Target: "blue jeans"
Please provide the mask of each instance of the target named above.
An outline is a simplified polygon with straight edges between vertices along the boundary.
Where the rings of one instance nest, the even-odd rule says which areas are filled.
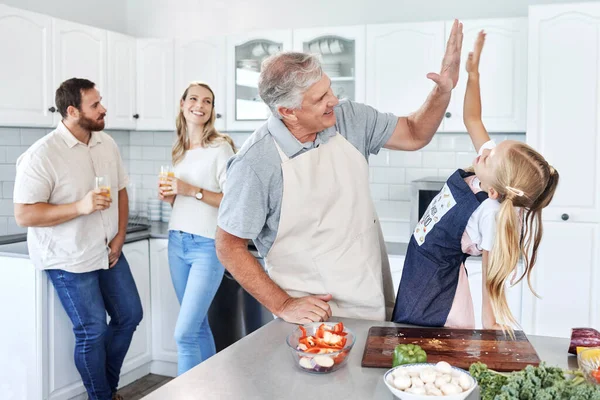
[[[90,400],[110,400],[117,389],[121,367],[131,342],[134,331],[142,319],[143,313],[139,295],[127,261],[122,253],[117,263],[112,269],[94,271],[85,273],[73,273],[56,269],[46,271],[56,290],[59,298],[72,323],[76,341],[74,353],[75,364],[81,376]],[[111,322],[107,325],[107,311]]]
[[[224,270],[216,255],[215,240],[184,232],[171,230],[169,234],[168,253],[171,276],[175,291],[181,307],[177,321],[174,334],[178,350],[178,375],[182,374],[210,357],[216,353],[215,343],[208,321],[208,310],[223,278]]]

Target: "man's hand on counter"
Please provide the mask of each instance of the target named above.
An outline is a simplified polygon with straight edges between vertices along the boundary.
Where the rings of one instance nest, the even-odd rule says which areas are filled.
[[[284,302],[282,309],[278,314],[278,316],[287,322],[301,324],[326,321],[331,317],[332,313],[331,309],[328,303],[326,303],[332,299],[332,294],[328,294],[324,295],[315,295],[296,298],[291,297]]]

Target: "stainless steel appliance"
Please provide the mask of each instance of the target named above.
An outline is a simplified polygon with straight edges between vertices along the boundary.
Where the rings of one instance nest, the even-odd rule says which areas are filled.
[[[415,180],[411,182],[411,205],[409,234],[411,235],[420,219],[433,199],[440,191],[448,178],[446,177],[432,176],[434,177],[427,177]]]

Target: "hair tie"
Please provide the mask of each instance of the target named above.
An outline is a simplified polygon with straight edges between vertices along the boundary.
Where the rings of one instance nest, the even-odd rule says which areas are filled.
[[[514,195],[520,197],[524,196],[524,192],[521,190],[508,186],[506,186],[506,189]]]

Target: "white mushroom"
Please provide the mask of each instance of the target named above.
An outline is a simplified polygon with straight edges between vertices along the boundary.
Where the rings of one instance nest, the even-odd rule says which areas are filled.
[[[424,382],[418,377],[411,377],[412,387],[420,387],[418,388],[424,387]]]
[[[412,371],[408,371],[408,375],[411,377],[419,377],[420,373],[421,372],[417,371],[411,370]]]
[[[455,377],[452,377],[450,383],[456,385],[456,386],[460,386],[459,381],[459,379]]]
[[[440,388],[444,395],[453,395],[457,394],[462,393],[462,389],[458,386],[451,383],[449,383],[444,385]]]
[[[441,390],[435,387],[427,389],[426,390],[426,394],[432,396],[443,396],[443,394]]]
[[[396,368],[392,373],[393,377],[396,378],[401,377],[399,376],[404,376],[408,377],[409,376],[407,371],[403,368]]]
[[[443,375],[438,377],[437,377],[434,383],[436,387],[440,388],[444,385],[451,382],[451,377],[448,375]]]
[[[447,374],[451,374],[452,372],[452,368],[449,363],[448,363],[444,361],[441,361],[437,363],[435,367],[436,371],[438,371]]]
[[[472,384],[472,380],[465,374],[461,374],[461,375],[458,380],[459,382],[459,386],[465,391],[471,388]]]
[[[393,373],[391,373],[386,375],[386,381],[389,385],[394,386],[394,380]]]
[[[407,376],[399,376],[393,380],[393,386],[400,390],[404,390],[410,388],[411,386],[411,378]]]
[[[435,382],[436,378],[436,373],[434,369],[430,367],[428,367],[421,370],[419,378],[425,383],[431,383]]]
[[[410,388],[405,391],[408,393],[410,393],[418,395],[425,395],[426,393],[425,389],[422,387],[419,387],[415,388]]]

